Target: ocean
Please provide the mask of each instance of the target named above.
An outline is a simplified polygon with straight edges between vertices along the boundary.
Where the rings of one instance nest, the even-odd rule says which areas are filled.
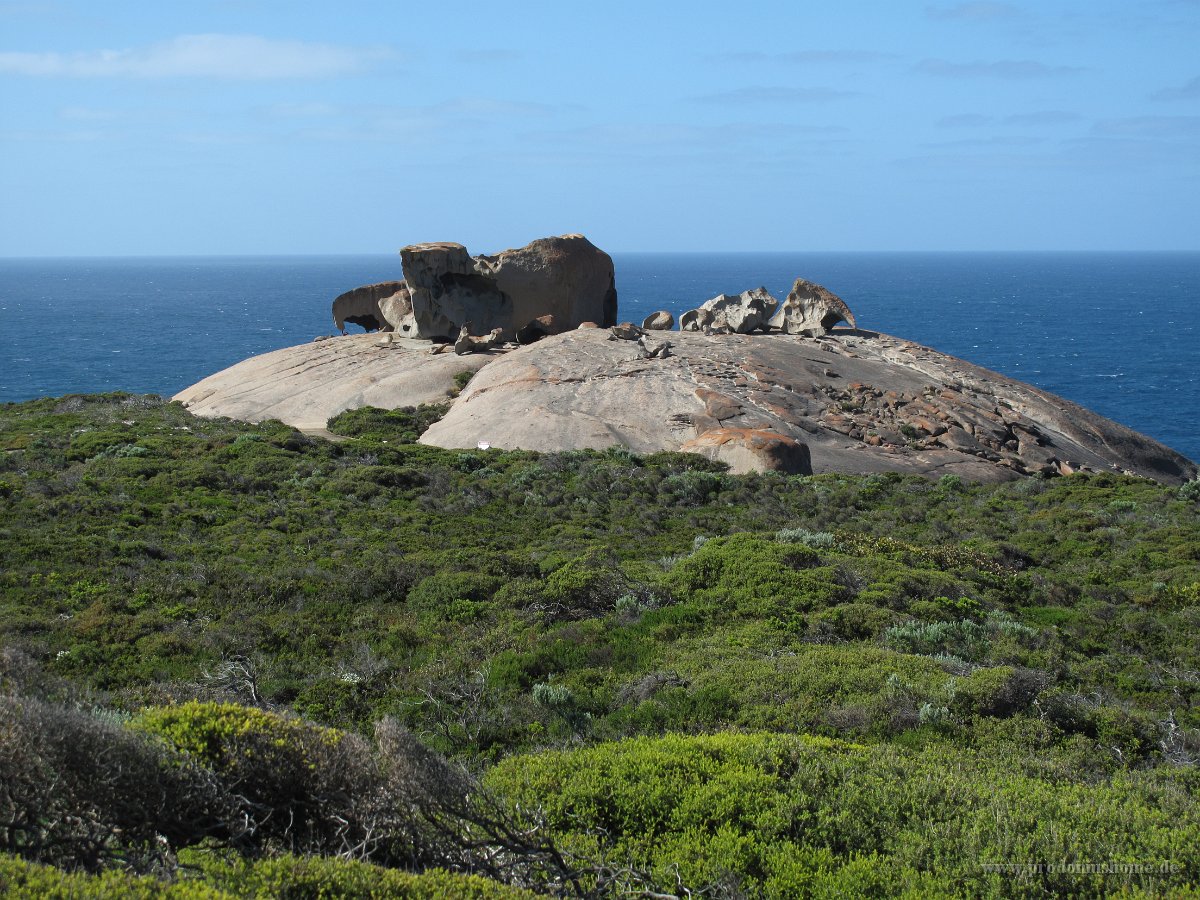
[[[660,307],[678,315],[717,294],[764,286],[782,300],[798,275],[824,285],[847,301],[861,327],[907,338],[1056,393],[1159,440],[1195,460],[1200,459],[1200,253],[850,253],[614,254],[621,319],[637,322]],[[0,401],[114,390],[169,395],[246,357],[332,333],[330,300],[355,286],[402,277],[397,256],[55,259],[0,259]]]

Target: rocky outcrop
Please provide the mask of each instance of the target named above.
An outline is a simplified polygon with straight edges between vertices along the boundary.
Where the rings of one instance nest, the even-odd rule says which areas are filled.
[[[852,327],[856,327],[855,319],[846,303],[840,298],[825,288],[801,278],[797,278],[788,296],[770,318],[770,326],[787,334],[813,336],[826,334],[840,322],[844,321]]]
[[[795,335],[674,332],[669,345],[654,332],[626,323],[617,328],[579,327],[513,350],[489,349],[464,355],[428,352],[432,344],[395,334],[342,336],[258,356],[210,377],[176,396],[196,414],[251,420],[274,418],[318,432],[329,417],[345,409],[368,405],[390,408],[444,400],[462,370],[478,372],[444,417],[422,436],[422,442],[453,448],[491,447],[548,451],[625,446],[636,452],[686,449],[728,462],[737,471],[759,469],[786,472],[897,472],[985,481],[1092,471],[1122,471],[1176,484],[1197,477],[1196,465],[1163,445],[1063,399],[908,341],[857,329]],[[810,304],[821,330],[839,309]]]
[[[412,331],[411,322],[412,307],[407,286],[404,281],[391,281],[360,287],[340,295],[332,302],[332,312],[335,325],[339,332],[346,334],[346,324],[358,325],[369,331],[399,332],[406,334]]]
[[[388,335],[391,340],[385,344],[374,334],[354,334],[282,349],[248,359],[208,377],[174,396],[195,415],[210,417],[225,416],[249,422],[277,419],[308,432],[323,433],[328,419],[345,410],[369,405],[388,409],[446,401],[455,387],[455,376],[462,372],[479,370],[499,355],[497,351],[459,356],[449,352],[430,356],[430,343]]]
[[[681,331],[702,331],[710,333],[725,333],[748,334],[761,330],[767,330],[769,321],[775,312],[779,302],[763,286],[733,296],[721,294],[707,301],[698,308],[684,313],[680,320]]]
[[[644,360],[601,331],[583,329],[552,337],[497,358],[477,374],[446,416],[422,436],[421,441],[445,447],[474,447],[482,439],[494,447],[554,450],[622,445],[638,452],[705,447],[705,453],[757,452],[763,433],[807,445],[812,472],[897,472],[990,481],[1073,471],[1126,471],[1174,483],[1195,477],[1197,466],[1167,447],[1063,399],[913,343],[872,332],[837,330],[816,339],[780,334],[726,335],[675,332],[669,357]],[[739,435],[737,440],[704,437],[716,431]]]
[[[612,259],[579,234],[537,240],[522,248],[507,250],[493,256],[471,257],[463,245],[454,243],[430,243],[407,246],[399,252],[411,302],[415,336],[430,339],[453,339],[467,321],[480,333],[499,328],[505,339],[513,339],[521,328],[546,316],[556,332],[569,330],[588,320],[608,326],[615,323],[617,303]]]
[[[683,452],[696,453],[726,463],[734,474],[743,474],[753,471],[771,471],[787,474],[812,475],[810,454],[807,445],[793,438],[767,430],[740,428],[716,428],[707,431],[683,443],[679,449]]]

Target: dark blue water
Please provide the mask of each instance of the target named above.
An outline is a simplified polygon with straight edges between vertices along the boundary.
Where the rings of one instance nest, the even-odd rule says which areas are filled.
[[[847,300],[862,327],[908,338],[1060,394],[1158,439],[1196,460],[1200,454],[1200,329],[1200,254],[987,254],[780,253],[774,254],[615,254],[621,318],[637,321],[658,307],[678,314],[714,295],[764,285],[782,300],[797,275],[823,284]],[[401,277],[398,257],[373,257],[0,260],[0,401],[114,389],[170,395],[211,373],[251,355],[302,342],[333,331],[328,305],[335,295],[358,285]]]

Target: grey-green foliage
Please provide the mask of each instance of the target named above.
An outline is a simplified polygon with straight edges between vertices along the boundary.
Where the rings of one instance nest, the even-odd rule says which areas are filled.
[[[835,537],[831,532],[813,531],[798,526],[798,528],[782,529],[776,533],[776,539],[781,542],[788,543],[799,543],[814,549],[829,549],[835,544]]]
[[[632,616],[637,616],[645,612],[658,608],[659,604],[657,598],[652,595],[647,597],[640,597],[631,593],[625,593],[617,599],[614,607],[617,612]]]
[[[531,693],[533,700],[540,706],[554,710],[561,710],[571,707],[574,703],[574,698],[569,688],[564,685],[545,682],[534,684]]]
[[[936,726],[946,723],[951,719],[950,710],[944,706],[936,706],[931,702],[926,702],[918,709],[918,722],[923,725]]]
[[[146,455],[149,451],[144,447],[130,443],[124,443],[107,448],[96,455],[91,459],[113,459],[132,458]]]
[[[986,656],[992,642],[1003,637],[1011,638],[1023,646],[1035,646],[1041,635],[1037,629],[1020,623],[1002,611],[992,610],[981,623],[966,618],[952,621],[908,622],[888,627],[883,634],[883,640],[890,647],[905,652],[942,658],[949,656],[968,662],[976,661]]]
[[[1192,502],[1200,502],[1200,478],[1185,483],[1179,489],[1179,499]]]
[[[966,619],[956,621],[912,622],[892,626],[885,630],[883,636],[886,644],[904,652],[927,655],[948,654],[968,660],[978,657],[984,651],[987,641],[985,625]]]

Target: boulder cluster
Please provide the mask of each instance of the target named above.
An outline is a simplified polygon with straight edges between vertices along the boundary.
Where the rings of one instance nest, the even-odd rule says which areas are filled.
[[[707,301],[698,308],[684,312],[680,319],[680,330],[717,334],[726,333],[749,334],[774,330],[789,334],[817,337],[828,333],[838,323],[843,321],[856,328],[855,319],[845,302],[827,289],[801,278],[797,278],[785,301],[781,303],[764,287],[748,290],[733,296],[721,294]],[[650,322],[666,314],[656,313],[645,322],[643,327],[653,327]]]
[[[404,280],[360,287],[334,298],[332,311],[335,326],[344,334],[347,323],[411,338],[453,343],[463,336],[498,334],[502,341],[545,336],[571,330],[588,321],[611,327],[616,321],[617,299],[612,259],[580,234],[538,239],[521,248],[506,250],[492,256],[471,256],[462,244],[446,242],[409,245],[400,251]]]

